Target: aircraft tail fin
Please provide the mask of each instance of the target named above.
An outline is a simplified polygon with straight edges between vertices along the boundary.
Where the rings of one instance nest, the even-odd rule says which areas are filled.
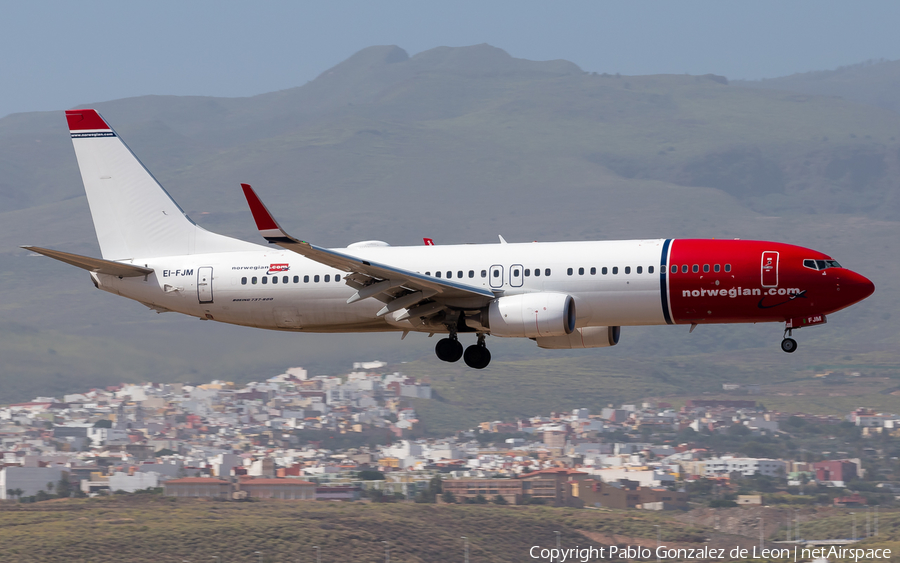
[[[66,110],[66,116],[103,258],[107,260],[127,260],[136,258],[249,250],[259,247],[254,244],[209,232],[195,224],[178,205],[100,115],[93,109]]]

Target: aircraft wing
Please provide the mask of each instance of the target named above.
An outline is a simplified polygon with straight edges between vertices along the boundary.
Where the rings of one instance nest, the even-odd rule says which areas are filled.
[[[479,307],[491,301],[500,294],[484,288],[430,277],[409,270],[367,260],[337,251],[316,246],[288,235],[280,226],[266,207],[248,184],[241,184],[259,232],[267,241],[327,266],[347,272],[346,283],[357,290],[348,303],[371,297],[385,303],[385,307],[378,312],[379,316],[402,309],[410,309],[421,302],[429,299],[439,304],[446,301],[464,299],[478,303]]]
[[[150,275],[154,270],[150,268],[146,268],[129,264],[95,258],[54,250],[28,245],[20,247],[35,252],[80,268],[92,272],[106,274],[121,277],[135,277]]]

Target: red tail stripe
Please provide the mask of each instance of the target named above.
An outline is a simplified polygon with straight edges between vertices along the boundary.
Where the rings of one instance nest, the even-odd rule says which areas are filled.
[[[110,128],[99,114],[94,109],[82,109],[80,110],[66,110],[66,117],[70,131],[87,130],[109,130]]]

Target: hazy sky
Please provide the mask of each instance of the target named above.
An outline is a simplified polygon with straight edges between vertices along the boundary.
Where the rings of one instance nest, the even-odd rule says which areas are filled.
[[[134,2],[114,1],[37,1],[5,3],[0,38],[0,117],[15,112],[62,109],[86,103],[147,94],[245,96],[298,86],[366,46],[395,43],[412,54],[438,46],[459,46],[488,43],[521,58],[537,60],[568,59],[587,71],[633,74],[665,73],[720,74],[732,79],[772,77],[801,72],[833,68],[870,59],[900,59],[900,1],[639,1],[458,1],[301,2],[173,1]]]

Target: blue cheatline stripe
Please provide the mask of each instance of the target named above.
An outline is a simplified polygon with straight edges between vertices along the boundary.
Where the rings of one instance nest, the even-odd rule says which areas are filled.
[[[666,239],[662,249],[660,267],[660,288],[661,302],[664,318],[667,324],[674,324],[669,313],[667,281],[668,269],[667,260],[669,248],[672,239]]]
[[[117,135],[112,131],[98,131],[96,132],[72,132],[71,135],[72,138],[83,138],[106,137],[114,137]]]

